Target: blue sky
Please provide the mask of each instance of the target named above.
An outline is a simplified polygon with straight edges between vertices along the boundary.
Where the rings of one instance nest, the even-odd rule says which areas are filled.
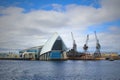
[[[0,42],[0,48],[5,48],[22,49],[31,47],[35,46],[44,45],[44,44],[54,32],[58,32],[65,42],[69,49],[70,48],[72,47],[72,42],[70,32],[73,32],[78,48],[76,48],[80,51],[83,51],[82,48],[85,42],[86,36],[88,34],[90,34],[90,39],[88,44],[90,48],[89,47],[89,51],[94,51],[96,42],[95,43],[94,31],[96,31],[99,39],[100,39],[100,43],[102,47],[101,51],[111,51],[120,52],[120,42],[119,44],[120,35],[119,37],[120,31],[120,10],[119,12],[120,4],[119,6],[120,2],[119,0],[0,0],[0,34],[1,32],[0,37],[1,37]]]
[[[32,10],[30,9],[36,9],[37,10],[42,9],[47,10],[51,10],[54,8],[50,5],[53,4],[59,4],[63,6],[63,10],[64,10],[64,6],[71,4],[73,4],[85,6],[92,6],[96,8],[99,8],[100,6],[100,0],[1,0],[0,3],[0,5],[6,7],[15,6],[20,7],[25,9],[25,12],[28,12]]]
[[[1,0],[0,3],[1,6],[5,6],[6,7],[11,6],[15,6],[22,7],[27,9],[28,7],[30,10],[31,7],[37,9],[39,9],[40,6],[48,5],[53,4],[60,4],[64,6],[70,4],[74,4],[87,6],[91,6],[92,5],[97,8],[100,7],[100,3],[99,5],[100,0]]]

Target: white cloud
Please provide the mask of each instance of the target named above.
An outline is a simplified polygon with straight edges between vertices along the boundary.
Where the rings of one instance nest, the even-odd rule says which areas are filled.
[[[24,11],[24,9],[23,8],[13,7],[9,7],[4,10],[2,10],[3,15],[4,14],[8,14],[10,15],[14,14],[18,14]],[[14,12],[14,13],[13,14],[13,12]]]
[[[17,48],[23,48],[41,45],[53,34],[51,33],[58,32],[63,38],[68,47],[72,47],[72,41],[70,33],[71,31],[72,33],[73,31],[76,42],[78,45],[78,49],[82,49],[83,44],[84,45],[86,38],[86,34],[83,32],[87,30],[89,26],[101,24],[105,22],[113,21],[119,19],[120,19],[120,15],[119,6],[120,1],[118,0],[102,0],[101,3],[101,8],[97,8],[97,9],[91,6],[84,6],[80,5],[72,4],[65,6],[64,7],[64,11],[61,11],[63,7],[62,5],[56,4],[52,4],[53,8],[53,10],[33,10],[29,12],[25,13],[23,8],[14,7],[10,7],[4,8],[5,7],[0,8],[0,14],[2,14],[2,16],[0,16],[0,47],[7,48],[12,48],[10,47]],[[120,40],[118,32],[113,34],[114,31],[119,32],[119,28],[115,27],[111,27],[107,30],[111,32],[112,33],[107,32],[99,33],[98,34],[100,41],[101,45],[104,47],[108,47],[109,49],[113,48],[113,50],[119,50],[120,45],[118,41],[119,40]],[[94,34],[91,34],[90,37],[89,43],[88,43],[91,48],[94,47],[95,47],[95,41]],[[112,44],[115,43],[114,45]]]

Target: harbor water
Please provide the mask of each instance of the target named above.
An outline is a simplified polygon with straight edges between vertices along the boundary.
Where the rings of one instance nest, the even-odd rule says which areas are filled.
[[[0,60],[0,80],[120,80],[120,60],[110,61],[100,60],[102,61],[88,61],[76,60],[58,61],[32,61],[14,60]]]

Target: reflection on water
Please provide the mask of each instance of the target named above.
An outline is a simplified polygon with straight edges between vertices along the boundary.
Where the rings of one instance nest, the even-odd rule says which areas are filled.
[[[0,60],[0,80],[120,80],[120,61],[87,61],[74,61],[70,60],[66,61],[24,61],[6,60]]]

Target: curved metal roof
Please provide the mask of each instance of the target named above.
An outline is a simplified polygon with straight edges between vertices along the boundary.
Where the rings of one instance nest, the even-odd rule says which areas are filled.
[[[56,40],[63,40],[61,38],[58,34],[59,33],[54,33],[54,35],[46,42],[41,51],[40,54],[41,55],[52,50],[52,48]],[[64,41],[62,41],[63,45],[63,48],[66,48],[65,44],[63,42]]]

